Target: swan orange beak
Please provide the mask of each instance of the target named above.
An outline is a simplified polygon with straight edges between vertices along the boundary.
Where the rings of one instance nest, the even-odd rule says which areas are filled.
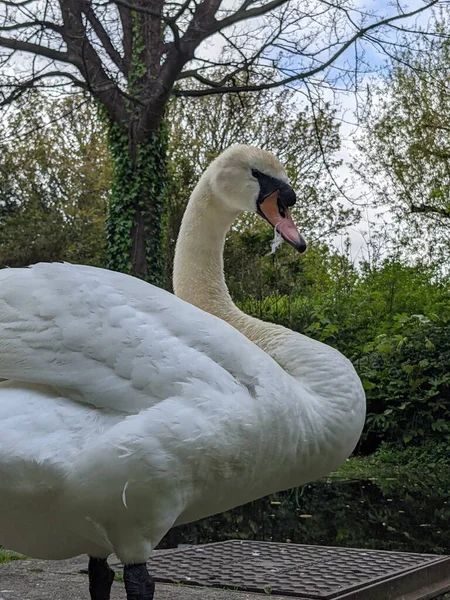
[[[277,190],[265,198],[258,206],[258,211],[278,232],[283,238],[286,241],[295,248],[298,252],[303,253],[307,247],[305,239],[298,230],[287,207],[283,205],[279,190]]]

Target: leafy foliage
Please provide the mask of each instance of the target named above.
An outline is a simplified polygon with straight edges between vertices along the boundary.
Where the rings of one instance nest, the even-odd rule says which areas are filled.
[[[105,261],[104,236],[104,223],[110,179],[110,163],[102,127],[97,118],[95,108],[84,99],[77,96],[56,101],[49,107],[39,95],[31,93],[24,104],[3,125],[1,133],[0,164],[0,266],[21,266],[41,261],[64,260],[102,266]]]
[[[390,441],[402,440],[405,445],[420,442],[425,438],[433,437],[444,440],[448,437],[450,430],[450,320],[445,317],[430,319],[420,315],[410,316],[403,314],[394,316],[394,323],[389,335],[380,334],[364,348],[366,353],[359,363],[359,371],[362,376],[367,395],[370,412],[367,421],[368,431],[376,431],[380,439]]]
[[[368,414],[361,452],[371,452],[383,441],[396,442],[400,448],[425,443],[432,439],[445,445],[445,451],[436,451],[436,460],[442,454],[449,456],[448,436],[450,417],[450,282],[448,277],[437,279],[433,269],[420,264],[414,267],[406,266],[394,260],[387,261],[378,268],[371,268],[366,264],[357,270],[345,256],[338,255],[325,247],[313,247],[300,262],[292,253],[290,260],[277,256],[271,265],[263,264],[248,277],[242,275],[248,270],[246,236],[241,236],[241,243],[230,279],[230,287],[243,310],[262,319],[279,323],[338,348],[353,361],[363,381],[367,396]]]
[[[374,107],[367,123],[367,131],[360,141],[359,148],[364,158],[358,169],[360,174],[371,189],[375,189],[374,200],[381,206],[387,207],[396,218],[398,248],[405,247],[419,255],[446,256],[449,250],[450,218],[450,94],[448,83],[448,73],[450,66],[449,17],[442,13],[434,25],[434,37],[429,40],[422,39],[419,44],[420,51],[414,58],[409,49],[404,50],[391,62],[389,74],[380,87]]]
[[[26,556],[9,550],[7,550],[0,546],[0,565],[13,561],[18,560],[22,560],[26,559]]]
[[[165,150],[167,143],[165,125],[161,124],[159,128],[147,137],[146,141],[138,143],[131,154],[128,147],[129,141],[127,134],[116,123],[109,126],[109,147],[113,155],[113,174],[107,226],[108,254],[108,268],[130,274],[134,273],[157,285],[162,285],[165,265],[164,257],[163,234],[166,193],[166,179]],[[142,238],[145,243],[141,244],[135,243]]]

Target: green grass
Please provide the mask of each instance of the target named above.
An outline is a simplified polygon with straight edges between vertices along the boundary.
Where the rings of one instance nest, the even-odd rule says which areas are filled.
[[[352,457],[345,462],[339,469],[331,474],[332,477],[335,477],[347,479],[369,479],[375,477],[395,477],[408,472],[408,467],[404,465],[387,464],[380,462],[372,456],[366,457]]]
[[[399,445],[384,443],[370,456],[362,457],[353,456],[349,459],[335,472],[330,476],[351,479],[363,479],[396,477],[413,473],[430,472],[441,474],[446,480],[450,461],[448,450],[448,443],[446,441],[439,444],[430,442],[417,446],[409,446],[405,448]]]
[[[123,582],[123,574],[120,570],[120,572],[115,572],[114,577],[114,581],[121,582]]]
[[[0,547],[0,564],[2,564],[10,562],[16,560],[23,560],[27,558],[27,557],[21,554],[11,551],[4,549]]]

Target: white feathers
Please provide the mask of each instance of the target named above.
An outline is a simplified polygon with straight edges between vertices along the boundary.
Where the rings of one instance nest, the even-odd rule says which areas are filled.
[[[276,225],[274,228],[274,237],[272,242],[271,243],[271,254],[274,254],[279,246],[282,244],[284,240],[280,233],[278,232],[277,227]]]
[[[159,289],[131,277],[91,267],[43,263],[32,268],[0,271],[0,376],[22,381],[0,383],[0,544],[41,558],[64,558],[87,552],[101,557],[113,550],[124,561],[143,560],[172,525],[214,514],[278,490],[285,489],[327,473],[349,454],[359,435],[364,411],[356,408],[360,392],[351,365],[333,349],[288,331],[285,346],[281,339],[283,329],[275,328],[280,364],[227,323]],[[299,369],[297,380],[280,367],[294,356]],[[265,333],[265,344],[273,337],[271,325]],[[334,393],[335,399],[320,400],[320,395]],[[129,502],[130,480],[133,484],[133,503]],[[334,378],[333,392],[328,386],[328,376]]]
[[[128,509],[128,507],[126,499],[126,491],[129,484],[129,481],[127,481],[124,486],[122,492],[122,502],[124,506],[124,507]]]
[[[152,406],[162,399],[182,393],[183,388],[194,380],[205,381],[214,388],[223,389],[237,385],[241,376],[247,382],[246,363],[251,367],[258,356],[248,350],[250,343],[234,329],[219,319],[209,316],[165,291],[132,277],[97,268],[64,264],[40,264],[28,269],[0,270],[0,377],[54,386],[61,394],[97,407],[132,413]],[[53,317],[50,322],[40,315],[47,312],[47,302],[52,307]],[[33,297],[26,303],[27,289],[33,289]],[[247,360],[236,359],[241,350],[247,356]],[[61,299],[57,305],[52,300],[57,296]]]

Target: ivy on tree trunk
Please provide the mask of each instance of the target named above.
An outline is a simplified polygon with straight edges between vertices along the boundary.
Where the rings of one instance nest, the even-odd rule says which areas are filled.
[[[143,140],[136,141],[127,130],[116,123],[111,124],[109,128],[109,145],[113,159],[113,180],[109,205],[109,215],[107,225],[107,242],[108,268],[137,276],[159,286],[163,285],[164,263],[164,221],[166,193],[166,158],[167,138],[165,125],[162,120],[154,131],[150,131]]]

